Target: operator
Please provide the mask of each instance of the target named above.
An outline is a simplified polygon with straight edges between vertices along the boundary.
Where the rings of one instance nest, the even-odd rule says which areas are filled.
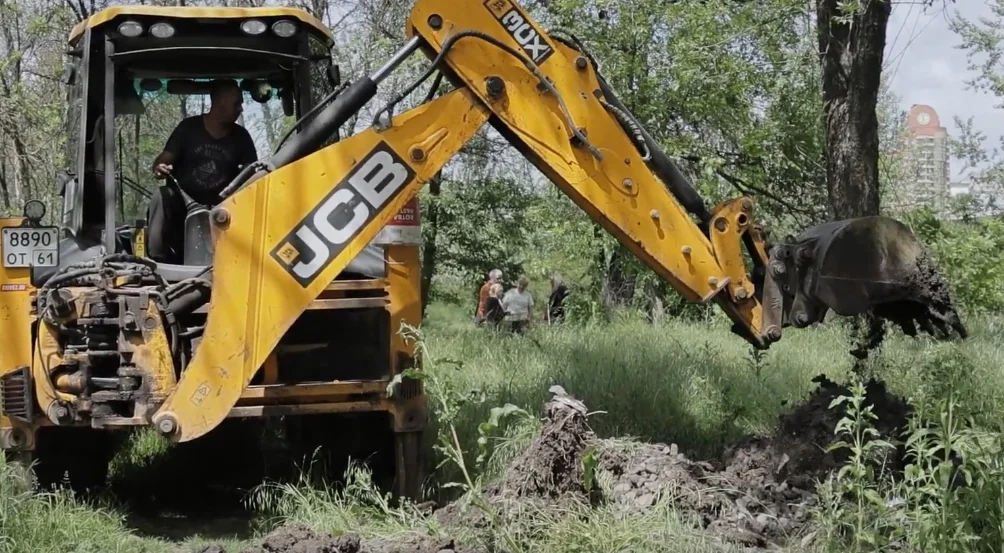
[[[175,182],[159,187],[151,198],[148,213],[148,256],[156,261],[167,263],[181,263],[183,259],[186,210],[186,202],[193,201],[211,208],[223,200],[218,195],[237,175],[245,165],[258,161],[257,152],[253,141],[247,130],[235,122],[242,113],[243,93],[233,79],[214,82],[211,94],[211,107],[207,113],[187,118],[180,122],[169,137],[164,149],[153,162],[153,174],[159,181],[171,176]]]

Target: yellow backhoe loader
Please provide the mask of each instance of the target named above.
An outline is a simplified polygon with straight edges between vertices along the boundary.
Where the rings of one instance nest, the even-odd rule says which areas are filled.
[[[2,220],[0,383],[3,403],[0,444],[9,453],[37,451],[50,430],[63,430],[91,444],[98,433],[149,425],[176,442],[189,442],[210,433],[226,419],[364,412],[385,413],[396,437],[394,453],[398,493],[415,497],[419,488],[419,438],[428,418],[420,382],[394,377],[421,364],[398,333],[402,323],[420,324],[417,236],[410,222],[416,194],[488,122],[581,208],[691,302],[715,302],[734,321],[733,332],[758,348],[769,348],[786,326],[805,327],[822,321],[828,309],[840,315],[879,313],[915,334],[915,325],[942,338],[966,331],[919,243],[901,223],[880,216],[836,222],[809,229],[768,249],[750,197],[738,197],[710,208],[614,93],[586,48],[574,36],[547,32],[512,0],[417,0],[408,21],[406,44],[373,74],[342,85],[330,57],[331,33],[306,12],[289,8],[217,8],[118,6],[99,12],[77,26],[70,35],[71,179],[64,184],[62,224],[43,226],[41,203],[30,202],[23,217]],[[143,254],[143,229],[116,220],[117,172],[113,138],[124,114],[135,113],[135,96],[148,90],[197,95],[218,78],[236,79],[258,101],[275,94],[287,115],[298,117],[294,131],[272,155],[247,167],[228,185],[218,206],[190,205],[185,223],[184,264],[155,263]],[[342,139],[338,130],[375,97],[379,84],[417,51],[432,59],[424,74],[380,109],[370,128]],[[397,115],[396,106],[438,71],[453,88]],[[99,467],[80,471],[82,481],[101,477]],[[347,427],[334,424],[325,430],[338,437]]]

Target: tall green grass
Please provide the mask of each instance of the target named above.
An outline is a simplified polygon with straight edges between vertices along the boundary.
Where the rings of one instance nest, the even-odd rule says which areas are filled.
[[[113,512],[94,505],[86,505],[76,499],[68,492],[44,493],[33,493],[28,485],[25,474],[15,465],[4,462],[0,467],[0,553],[96,552],[101,551],[130,553],[170,551],[169,544],[137,538],[126,530],[119,515]],[[0,461],[4,461],[4,455],[0,452]]]
[[[600,436],[624,436],[676,444],[692,458],[716,457],[727,443],[746,434],[771,432],[779,416],[813,390],[812,378],[822,373],[837,381],[849,381],[853,364],[848,328],[838,320],[812,329],[786,330],[784,339],[766,352],[754,352],[720,320],[651,324],[627,314],[608,324],[535,326],[523,337],[472,326],[467,313],[448,305],[432,305],[422,335],[430,354],[429,371],[465,399],[453,420],[465,461],[488,477],[495,476],[529,438],[534,426],[504,424],[493,433],[509,437],[507,442],[493,442],[496,451],[483,468],[477,465],[479,428],[494,408],[510,403],[537,415],[555,383],[596,411],[590,423]],[[892,392],[919,401],[934,401],[945,386],[944,375],[931,375],[949,359],[954,360],[953,397],[963,398],[974,425],[984,431],[997,431],[1004,415],[1004,319],[989,317],[967,320],[972,338],[962,343],[940,344],[893,333],[867,370],[887,382]],[[167,540],[138,537],[121,512],[108,505],[89,506],[66,494],[30,494],[14,470],[5,467],[0,475],[0,553],[28,551],[168,551],[173,546]],[[720,551],[708,538],[676,522],[671,506],[665,505],[647,515],[629,517],[602,509],[590,512],[541,512],[509,529],[533,549],[559,551]],[[364,473],[355,473],[346,486],[316,489],[304,484],[269,484],[257,490],[251,503],[269,523],[293,519],[330,531],[357,531],[373,536],[418,531],[436,533],[436,524],[413,509],[392,507],[368,485]],[[130,474],[129,470],[171,465],[150,462],[150,457],[173,454],[160,441],[140,435],[117,460],[112,474]],[[446,464],[428,483],[431,492],[460,479],[455,464]],[[189,539],[183,551],[212,539],[208,533]],[[985,505],[979,515],[990,525],[996,511]],[[433,440],[438,429],[435,418],[429,434]],[[983,481],[990,488],[997,480]]]
[[[703,323],[669,321],[657,326],[626,315],[609,325],[536,327],[522,337],[475,327],[449,305],[434,305],[423,332],[433,358],[432,368],[456,387],[484,393],[485,401],[464,410],[459,428],[469,444],[491,407],[511,403],[536,412],[549,397],[548,388],[557,383],[598,413],[590,421],[601,436],[633,436],[650,441],[673,442],[695,457],[717,456],[726,443],[748,433],[770,432],[780,415],[814,389],[813,377],[823,374],[836,381],[847,380],[854,366],[849,329],[842,319],[810,329],[786,329],[784,338],[765,352],[755,352],[722,321]],[[941,344],[892,332],[868,369],[888,382],[891,391],[909,398],[925,385],[922,367],[931,357],[948,348],[971,360],[972,372],[965,381],[970,385],[969,394],[983,402],[988,420],[1004,413],[1004,319],[979,318],[967,321],[972,335],[966,342]]]

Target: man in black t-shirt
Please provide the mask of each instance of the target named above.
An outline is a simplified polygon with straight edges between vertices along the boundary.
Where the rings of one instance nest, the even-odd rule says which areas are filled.
[[[211,94],[211,108],[206,114],[187,118],[179,123],[169,138],[163,152],[157,156],[153,164],[154,175],[158,180],[171,176],[176,180],[177,187],[172,183],[158,188],[152,197],[148,212],[148,256],[157,261],[171,263],[181,263],[184,245],[184,225],[186,214],[186,199],[178,191],[177,186],[193,201],[211,207],[222,201],[219,194],[237,175],[244,166],[257,161],[257,151],[248,130],[235,123],[242,112],[243,94],[235,81],[216,82]]]

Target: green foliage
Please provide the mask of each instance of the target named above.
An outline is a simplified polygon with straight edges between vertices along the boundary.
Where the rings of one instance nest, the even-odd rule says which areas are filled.
[[[830,410],[846,403],[846,416],[838,422],[835,431],[840,440],[832,444],[826,451],[849,449],[851,453],[847,464],[840,468],[832,480],[822,486],[823,500],[840,501],[846,497],[854,506],[854,510],[845,511],[837,507],[824,521],[831,539],[838,538],[845,530],[850,532],[854,551],[871,551],[888,545],[882,534],[884,518],[871,516],[872,511],[885,511],[885,501],[875,488],[877,480],[874,468],[883,453],[895,448],[890,442],[882,439],[873,425],[877,418],[871,405],[865,405],[865,385],[859,382],[851,386],[851,395],[838,397],[829,405]]]
[[[463,483],[447,490],[463,493],[495,480],[538,432],[541,410],[551,384],[560,384],[596,412],[589,423],[601,437],[634,436],[644,440],[676,444],[694,460],[718,457],[724,444],[742,435],[770,432],[778,416],[812,389],[811,378],[822,372],[837,380],[849,374],[854,361],[847,355],[846,332],[837,325],[789,331],[782,342],[757,356],[722,323],[667,321],[655,326],[635,316],[616,317],[614,323],[536,328],[523,337],[495,334],[472,326],[466,316],[448,305],[435,304],[421,333],[408,334],[427,360],[423,369],[408,374],[424,379],[435,421],[430,431],[438,446],[434,461],[443,464],[426,486],[431,497],[442,483]],[[972,551],[989,551],[1000,545],[1004,481],[999,439],[988,430],[998,428],[1004,408],[1004,349],[999,342],[1000,318],[973,318],[970,341],[936,346],[897,335],[888,339],[877,371],[895,394],[913,396],[915,416],[903,441],[909,440],[913,470],[896,482],[878,469],[861,469],[875,449],[865,403],[849,399],[852,415],[841,426],[841,438],[860,452],[821,506],[818,521],[831,525],[831,549],[869,542],[847,531],[862,527],[875,541],[908,545],[908,551],[955,551],[968,542]],[[669,499],[645,513],[626,515],[608,506],[527,509],[520,517],[496,519],[478,535],[450,532],[411,503],[396,504],[376,488],[368,468],[352,463],[341,485],[320,483],[307,470],[299,482],[262,484],[249,496],[248,505],[260,515],[260,532],[284,521],[298,521],[332,533],[354,532],[366,537],[394,537],[418,531],[468,544],[480,542],[506,551],[723,551],[709,536],[679,520]],[[158,540],[131,536],[118,511],[87,506],[67,494],[32,495],[9,466],[0,471],[0,553],[30,551],[83,551],[159,552],[178,549]],[[135,452],[119,462],[150,466],[149,456],[164,455],[164,443],[152,435],[138,435],[132,441]],[[588,451],[584,460],[585,485],[597,491],[607,484]],[[461,506],[477,505],[476,495],[462,495]],[[243,550],[244,543],[226,550]]]
[[[443,182],[441,196],[427,196],[422,203],[423,217],[434,207],[438,210],[438,224],[435,232],[437,272],[454,275],[462,282],[475,289],[482,283],[487,272],[493,268],[503,269],[506,282],[515,282],[521,271],[528,231],[526,212],[535,199],[524,186],[509,177],[488,177],[461,181],[447,180]],[[424,230],[427,239],[432,229],[427,226]]]
[[[1004,220],[1000,217],[978,217],[963,214],[957,222],[938,219],[930,208],[922,208],[906,214],[905,221],[917,235],[930,249],[937,262],[939,270],[947,280],[956,300],[969,312],[1000,312],[1004,307],[1004,258],[1001,254],[1004,249]]]
[[[46,553],[56,551],[72,553],[96,553],[100,551],[116,551],[124,553],[157,553],[175,550],[173,545],[157,540],[139,538],[126,529],[120,515],[99,505],[86,505],[67,491],[41,493],[31,490],[27,476],[16,464],[5,459],[4,453],[0,451],[0,553]]]
[[[999,551],[1004,544],[1004,472],[1001,468],[1002,436],[999,431],[980,426],[972,415],[975,411],[963,390],[974,369],[967,356],[947,348],[932,355],[922,369],[926,385],[918,389],[911,402],[912,412],[901,441],[906,463],[901,475],[886,471],[881,477],[873,473],[874,464],[868,462],[868,453],[891,448],[892,444],[880,438],[871,424],[874,420],[869,406],[864,406],[864,388],[860,385],[853,388],[852,395],[833,403],[848,403],[847,415],[840,422],[837,433],[853,437],[850,443],[840,441],[833,447],[850,447],[853,452],[848,461],[831,480],[821,486],[822,497],[819,516],[833,550],[871,551],[893,548],[912,551],[975,552]]]

